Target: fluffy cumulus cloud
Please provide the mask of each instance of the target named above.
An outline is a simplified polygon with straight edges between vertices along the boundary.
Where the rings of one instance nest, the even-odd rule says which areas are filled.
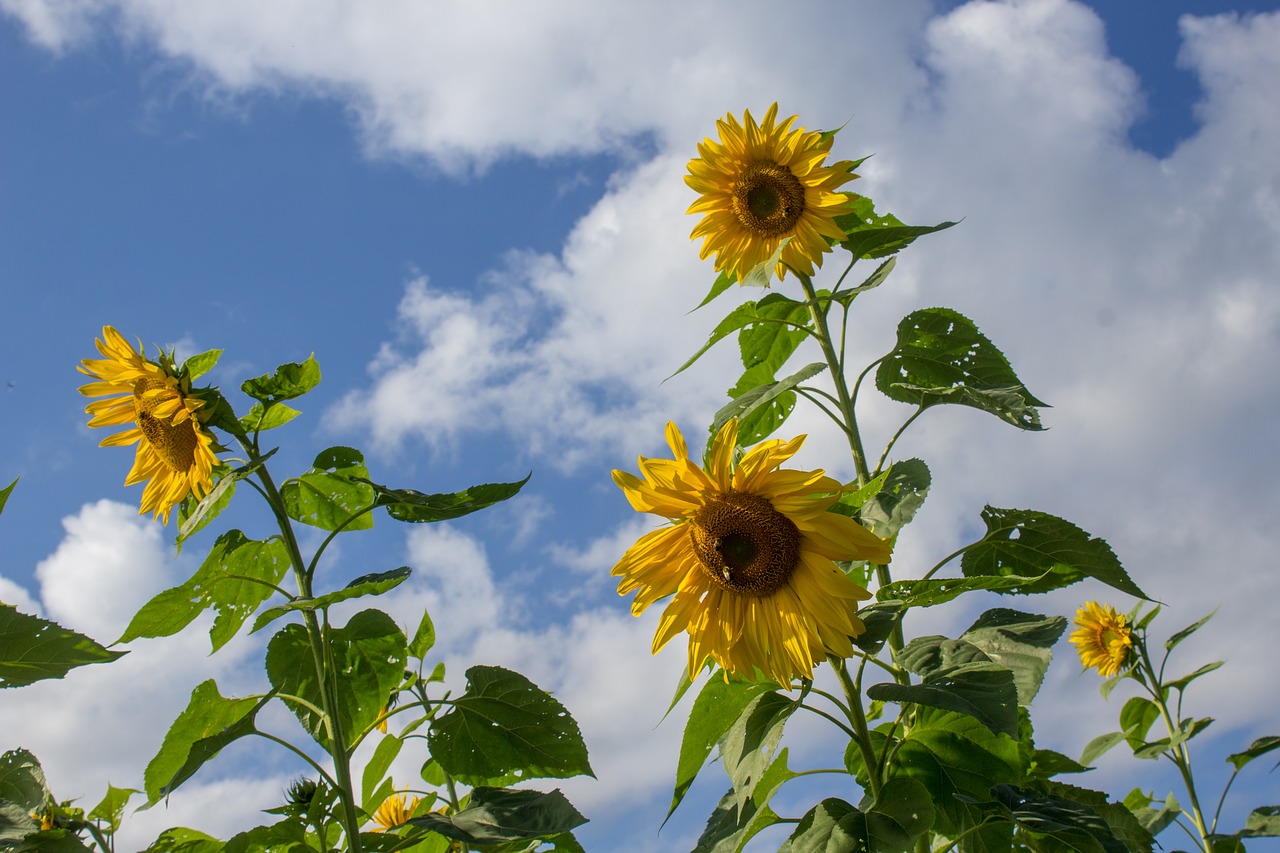
[[[776,41],[774,7],[762,3],[613,5],[573,1],[517,4],[383,2],[357,5],[300,3],[0,0],[40,43],[67,51],[94,38],[121,37],[175,59],[213,93],[300,91],[347,104],[370,153],[427,160],[448,171],[472,171],[502,156],[623,152],[627,164],[554,255],[512,254],[470,291],[426,273],[406,284],[396,333],[369,367],[370,379],[329,413],[335,429],[366,431],[386,454],[411,441],[452,444],[486,432],[506,434],[565,473],[659,449],[662,422],[706,423],[732,377],[733,343],[712,352],[705,367],[660,384],[706,338],[714,313],[687,314],[712,280],[688,239],[683,164],[726,109],[762,109],[775,98],[813,127],[850,123],[836,141],[842,157],[876,153],[856,186],[910,222],[965,221],[907,251],[889,284],[862,300],[849,350],[863,363],[891,349],[897,318],[921,304],[945,304],[971,317],[1006,352],[1032,391],[1050,403],[1047,434],[1021,434],[974,411],[929,412],[897,451],[929,460],[936,486],[896,560],[902,575],[917,574],[978,532],[981,504],[1032,507],[1064,516],[1111,542],[1136,581],[1168,605],[1161,622],[1169,632],[1220,606],[1186,666],[1225,656],[1229,665],[1205,680],[1215,695],[1238,697],[1213,707],[1228,750],[1263,732],[1280,697],[1267,651],[1280,642],[1280,623],[1273,619],[1272,520],[1280,506],[1271,430],[1280,394],[1280,296],[1274,286],[1280,256],[1280,118],[1270,101],[1280,82],[1280,14],[1182,19],[1180,64],[1203,83],[1199,129],[1162,159],[1130,146],[1126,133],[1142,109],[1142,80],[1108,52],[1104,25],[1086,5],[1068,0],[975,1],[933,18],[927,3],[823,3],[811,9],[836,48],[798,51]],[[518,668],[565,701],[582,723],[601,782],[572,782],[573,796],[610,814],[620,790],[644,797],[669,770],[645,756],[676,754],[672,726],[646,737],[680,661],[647,655],[651,625],[618,609],[584,610],[564,624],[540,626],[495,584],[483,543],[447,526],[412,533],[407,545],[418,575],[389,598],[407,623],[425,605],[437,618],[453,670],[481,660]],[[107,522],[111,509],[87,509],[40,577],[45,611],[91,630],[111,622],[82,596],[98,582],[70,565],[108,526],[142,553],[158,553],[158,540]],[[1066,650],[1042,694],[1045,738],[1073,753],[1117,711],[1116,702],[1087,717],[1062,699],[1082,689]],[[816,431],[798,462],[837,469],[839,443],[814,415],[797,415],[794,431]],[[639,527],[549,555],[564,568],[603,562]],[[907,413],[894,404],[871,401],[864,418],[869,434],[888,436]],[[1079,595],[1108,596],[1092,587],[1024,604],[1029,609],[1071,613]]]

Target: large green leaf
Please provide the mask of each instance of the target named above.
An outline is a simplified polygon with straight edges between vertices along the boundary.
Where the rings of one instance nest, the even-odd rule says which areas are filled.
[[[854,196],[851,212],[838,216],[835,223],[845,232],[845,238],[841,243],[842,247],[851,252],[855,259],[875,259],[895,254],[909,245],[920,236],[946,229],[957,223],[949,221],[932,226],[907,226],[891,214],[876,214],[871,199],[864,196]]]
[[[111,662],[127,652],[109,650],[85,635],[63,628],[55,623],[36,616],[19,612],[14,606],[0,603],[0,688],[21,687],[43,679],[62,678],[70,669],[90,664]]]
[[[887,472],[882,489],[862,505],[861,516],[864,522],[869,523],[873,532],[881,538],[892,538],[907,524],[912,520],[927,496],[931,483],[930,471],[925,463],[918,459],[909,459],[894,463]]]
[[[672,375],[677,375],[692,365],[716,343],[733,333],[753,326],[758,327],[744,340],[740,335],[740,345],[745,367],[771,361],[770,350],[776,358],[785,352],[788,357],[795,347],[786,343],[797,334],[804,335],[791,324],[807,322],[807,306],[777,293],[770,293],[757,302],[747,302],[738,306],[716,325],[706,343]],[[770,339],[774,334],[783,336],[781,341]],[[782,363],[778,362],[774,369]]]
[[[874,805],[866,813],[867,830],[872,849],[880,853],[897,853],[910,850],[919,838],[932,828],[934,820],[934,809],[929,791],[917,780],[900,776],[888,780],[882,787]]]
[[[779,822],[779,818],[767,802],[758,808],[753,797],[743,807],[739,807],[734,790],[730,790],[718,803],[709,818],[691,853],[739,853],[750,838],[763,829]],[[785,749],[774,762],[785,764]]]
[[[992,793],[1008,812],[1010,819],[1021,829],[1035,835],[1053,839],[1049,849],[1087,853],[1130,853],[1129,849],[1112,831],[1110,826],[1096,810],[1074,800],[1030,790],[1007,784],[994,786]]]
[[[214,681],[210,678],[193,689],[187,708],[177,717],[166,735],[159,751],[148,764],[144,772],[144,782],[149,806],[155,804],[198,770],[201,765],[232,741],[254,732],[254,717],[269,697],[254,697],[235,699],[222,697]]]
[[[716,412],[710,431],[714,435],[731,418],[739,418],[738,443],[745,447],[755,444],[773,434],[789,416],[794,408],[796,387],[826,369],[826,364],[812,362],[784,379],[775,381],[771,370],[758,366],[747,371],[740,380],[743,390],[736,387],[729,392],[734,399]]]
[[[1280,806],[1257,807],[1247,816],[1245,828],[1238,834],[1243,837],[1271,837],[1280,836]]]
[[[792,834],[779,849],[779,853],[859,853],[872,850],[866,815],[846,801],[828,797],[817,804],[801,818]]]
[[[289,612],[309,610],[321,610],[339,602],[369,595],[380,595],[396,587],[410,576],[411,571],[407,566],[388,571],[363,575],[354,579],[344,588],[309,599],[297,598],[287,603],[270,608],[262,612],[255,621],[251,633],[256,632],[275,619]]]
[[[986,506],[981,514],[988,530],[982,540],[967,550],[961,561],[962,572],[967,577],[990,575],[1036,578],[1035,582],[1014,590],[999,590],[1003,592],[1040,593],[1067,586],[1089,576],[1138,598],[1148,598],[1130,578],[1105,540],[1094,537],[1069,522],[1049,514],[1030,510],[1006,509]],[[1046,578],[1041,578],[1047,572],[1053,573]]]
[[[127,642],[140,637],[161,637],[173,635],[187,626],[204,610],[211,608],[217,612],[210,634],[213,651],[217,651],[236,634],[244,623],[264,601],[271,597],[290,566],[288,550],[278,536],[264,541],[247,539],[240,530],[231,530],[220,536],[196,573],[185,583],[157,594],[135,614],[118,642]]]
[[[891,399],[925,408],[940,404],[957,404],[982,409],[1023,430],[1042,430],[1038,408],[1047,405],[1032,395],[1017,377],[1003,353],[963,315],[947,308],[929,308],[910,313],[899,323],[897,346],[881,362],[876,373],[876,387]]]
[[[972,716],[995,733],[1003,733],[1015,738],[1018,734],[1017,693],[1013,675],[1008,669],[989,662],[975,662],[945,669],[929,676],[922,683],[906,685],[892,682],[874,685],[867,689],[867,695],[874,700],[921,705],[945,711],[954,711]]]
[[[760,695],[774,688],[770,682],[751,682],[710,677],[695,700],[685,727],[677,766],[674,792],[668,812],[668,819],[678,806],[714,748],[739,718],[744,710]]]
[[[466,784],[479,784],[485,780],[501,780],[501,784],[538,777],[565,778],[583,774],[594,775],[588,762],[587,751],[578,726],[564,706],[520,674],[499,667],[473,666],[467,670],[467,692],[449,701],[452,709],[432,721],[427,738],[431,755],[454,778]]]
[[[994,662],[1010,670],[1013,674],[1017,688],[1019,705],[1029,706],[1039,689],[1052,658],[1051,649],[1065,630],[1068,622],[1061,616],[1046,616],[1025,613],[1005,608],[995,608],[985,612],[960,637],[984,652]]]
[[[42,768],[34,755],[27,750],[21,748],[8,751],[0,756],[0,848],[8,842],[18,841],[39,828],[39,822],[31,818],[31,814],[42,808],[51,798]]]
[[[336,668],[336,717],[346,742],[376,723],[394,687],[398,686],[403,675],[407,641],[402,631],[391,618],[379,610],[369,609],[354,614],[345,626],[329,630],[327,657]],[[298,697],[318,708],[324,708],[324,702],[307,631],[302,625],[291,624],[276,633],[268,644],[266,668],[271,685],[280,693]],[[307,731],[321,746],[329,748],[330,736],[323,717],[309,707],[284,699]]]
[[[1049,796],[1088,808],[1101,817],[1111,835],[1123,845],[1121,849],[1134,853],[1149,853],[1156,844],[1154,837],[1141,823],[1124,803],[1111,801],[1107,794],[1055,781],[1036,782],[1036,788]]]
[[[800,704],[776,691],[770,691],[755,697],[721,739],[720,743],[721,761],[733,787],[736,805],[740,810],[754,797],[757,784],[770,767],[786,723]]]
[[[299,397],[313,389],[320,382],[321,376],[319,365],[311,355],[305,362],[281,364],[273,374],[265,375],[245,381],[241,386],[241,390],[247,395],[265,404]]]
[[[459,811],[447,816],[434,812],[409,819],[410,824],[417,825],[468,844],[488,845],[527,839],[544,839],[565,833],[586,822],[586,818],[575,809],[558,789],[548,793],[531,790],[482,787],[472,789],[467,805]]]
[[[1038,576],[1026,577],[1015,575],[977,575],[966,578],[936,578],[896,581],[877,590],[876,597],[882,601],[897,601],[906,607],[926,607],[948,602],[967,592],[978,590],[1016,593],[1050,580],[1051,572],[1046,572]]]
[[[340,529],[359,530],[372,528],[372,517],[367,511],[375,505],[375,492],[368,482],[368,472],[362,455],[357,449],[339,446],[326,449],[317,456],[311,468],[298,478],[286,481],[280,490],[287,513],[294,520],[330,531]]]
[[[176,540],[179,550],[184,542],[217,517],[230,502],[235,492],[235,485],[238,481],[246,478],[263,466],[277,451],[273,449],[242,466],[231,470],[219,476],[210,491],[197,501],[191,494],[179,504],[179,530]]]
[[[369,483],[376,495],[376,505],[384,507],[392,518],[403,522],[428,523],[454,519],[478,511],[515,496],[528,481],[530,475],[517,482],[476,485],[455,493],[426,494],[409,489],[392,489],[376,484]]]

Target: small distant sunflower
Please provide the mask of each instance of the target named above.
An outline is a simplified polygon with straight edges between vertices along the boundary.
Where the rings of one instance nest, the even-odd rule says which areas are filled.
[[[706,471],[690,460],[685,441],[674,423],[668,423],[665,434],[675,459],[638,459],[643,478],[615,469],[612,476],[635,510],[664,516],[676,523],[644,535],[624,555],[611,572],[620,577],[619,594],[637,593],[630,609],[637,615],[658,600],[671,595],[652,644],[654,654],[682,630],[689,633],[688,664],[693,677],[709,656],[726,671],[754,679],[757,669],[785,686],[798,677],[812,678],[812,667],[829,653],[848,658],[853,652],[850,639],[866,630],[856,613],[856,603],[870,595],[835,566],[834,560],[890,561],[891,546],[851,518],[827,511],[839,497],[841,485],[822,471],[774,470],[798,451],[806,437],[764,442],[747,452],[735,468],[733,461],[737,422],[730,420],[713,439]]]
[[[217,463],[214,438],[204,425],[208,415],[203,401],[191,395],[188,381],[180,380],[171,360],[163,356],[159,362],[147,359],[141,349],[135,350],[113,327],[105,326],[102,339],[94,342],[104,359],[84,359],[77,370],[97,380],[78,389],[87,397],[105,397],[86,406],[90,427],[130,425],[128,429],[103,439],[99,446],[125,446],[137,443],[135,461],[124,485],[147,481],[140,505],[140,514],[151,512],[167,525],[171,509],[190,494],[201,497],[212,487],[212,469]]]
[[[1130,660],[1133,648],[1132,632],[1124,615],[1120,614],[1110,606],[1090,601],[1078,610],[1074,622],[1078,627],[1068,638],[1075,645],[1084,667],[1096,669],[1101,677],[1110,677],[1118,674]]]
[[[379,825],[372,830],[377,833],[390,830],[406,824],[421,801],[420,797],[415,796],[410,800],[407,793],[396,793],[386,798],[373,815],[373,821]]]
[[[708,138],[698,145],[699,157],[689,161],[685,182],[701,196],[686,212],[705,214],[691,234],[691,239],[704,238],[699,257],[715,254],[715,271],[725,271],[739,282],[756,266],[770,259],[783,239],[792,238],[782,251],[776,273],[784,278],[787,265],[810,276],[830,247],[829,240],[839,241],[845,236],[834,220],[852,207],[852,200],[836,189],[855,178],[850,160],[823,166],[834,136],[792,127],[796,115],[776,124],[778,105],[774,103],[758,126],[748,109],[741,125],[732,113],[717,121],[720,143]]]

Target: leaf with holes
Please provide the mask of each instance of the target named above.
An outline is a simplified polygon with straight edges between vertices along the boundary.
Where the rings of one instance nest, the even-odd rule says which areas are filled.
[[[329,448],[319,454],[310,469],[300,477],[283,483],[281,493],[286,511],[291,519],[332,532],[337,529],[358,530],[369,529],[374,525],[369,511],[375,504],[375,492],[368,482],[368,472],[361,452],[352,448],[338,446]]]
[[[37,681],[64,677],[69,670],[84,665],[110,662],[122,656],[127,652],[108,650],[91,638],[39,617],[19,612],[15,607],[0,602],[0,688],[21,687]]]
[[[866,501],[862,507],[861,517],[863,521],[869,523],[873,532],[881,538],[892,538],[912,520],[927,496],[931,483],[931,476],[927,464],[918,459],[908,459],[893,464],[888,471],[882,487],[875,496]]]
[[[1003,353],[963,315],[947,308],[928,308],[911,313],[899,323],[897,347],[881,361],[876,373],[876,387],[891,399],[925,408],[941,404],[965,405],[986,411],[1013,425],[1026,430],[1042,430],[1038,408],[1047,405],[1032,395],[1018,378]]]
[[[299,397],[310,391],[321,381],[320,367],[312,354],[304,363],[288,363],[280,365],[274,374],[262,376],[242,382],[241,390],[247,395],[265,404]]]
[[[845,238],[841,243],[842,247],[851,252],[856,259],[877,259],[897,253],[909,245],[920,236],[949,228],[958,223],[949,221],[932,226],[907,226],[891,214],[876,214],[871,198],[855,195],[851,211],[836,218],[836,225],[845,232]]]

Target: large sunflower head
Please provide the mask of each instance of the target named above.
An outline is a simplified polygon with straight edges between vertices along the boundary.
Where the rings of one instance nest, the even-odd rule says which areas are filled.
[[[636,593],[631,609],[636,616],[657,600],[670,596],[653,643],[654,654],[682,630],[689,634],[688,663],[691,678],[709,657],[727,671],[752,680],[759,672],[786,686],[798,677],[812,678],[812,667],[829,653],[848,658],[853,652],[851,640],[866,629],[856,614],[857,602],[870,596],[833,563],[838,560],[890,561],[890,545],[851,518],[828,511],[840,495],[841,485],[822,471],[779,470],[779,466],[798,451],[805,437],[762,442],[733,464],[737,422],[730,420],[713,439],[706,470],[690,460],[685,442],[675,424],[667,424],[666,435],[674,459],[639,459],[641,477],[615,469],[612,476],[636,510],[666,517],[674,523],[640,537],[611,571],[620,578],[619,594]]]
[[[140,344],[137,350],[112,327],[105,326],[102,339],[95,342],[103,359],[85,359],[77,369],[96,380],[78,389],[87,397],[103,397],[86,406],[90,427],[127,426],[125,430],[101,440],[100,446],[137,445],[134,464],[125,482],[126,486],[147,481],[140,505],[140,515],[150,512],[167,524],[171,509],[191,494],[201,498],[212,486],[212,471],[217,462],[214,437],[204,425],[208,415],[204,401],[192,395],[189,380],[181,379],[171,357],[162,356],[157,362],[146,357]]]
[[[422,799],[416,796],[409,800],[407,793],[394,793],[385,799],[373,815],[373,820],[377,825],[372,831],[381,832],[394,829],[407,823]]]
[[[707,138],[698,146],[699,156],[689,162],[685,182],[701,196],[686,211],[704,214],[690,236],[704,240],[699,257],[715,254],[715,271],[724,271],[740,283],[751,270],[772,257],[783,240],[791,238],[783,248],[776,271],[781,279],[789,267],[811,276],[832,242],[845,236],[834,220],[853,206],[850,197],[835,190],[855,178],[850,160],[824,166],[834,135],[792,127],[795,115],[777,124],[777,103],[773,104],[758,125],[748,110],[740,124],[732,113],[717,121],[720,142]]]
[[[1100,676],[1109,677],[1116,675],[1130,662],[1133,650],[1133,635],[1125,617],[1109,605],[1103,605],[1090,601],[1078,610],[1074,622],[1078,627],[1068,638],[1075,645],[1084,667],[1096,669]]]

